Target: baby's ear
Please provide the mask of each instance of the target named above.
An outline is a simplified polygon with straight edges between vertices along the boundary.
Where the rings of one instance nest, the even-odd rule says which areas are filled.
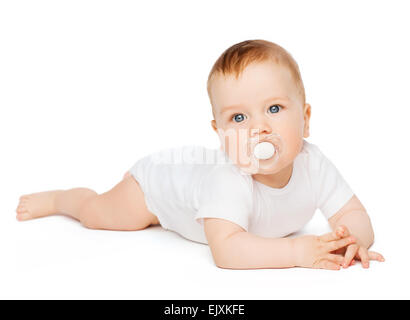
[[[211,121],[211,125],[214,131],[217,132],[217,129],[216,122],[217,121],[213,120]]]
[[[304,127],[303,136],[304,138],[308,138],[310,134],[309,129],[309,125],[311,113],[311,108],[310,104],[305,104],[304,109]]]

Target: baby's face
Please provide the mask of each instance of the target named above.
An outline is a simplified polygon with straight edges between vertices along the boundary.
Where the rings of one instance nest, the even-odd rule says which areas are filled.
[[[214,109],[215,120],[212,120],[212,126],[219,136],[222,143],[221,148],[225,150],[230,159],[245,171],[255,174],[274,174],[290,165],[301,150],[303,143],[303,138],[307,138],[309,134],[310,104],[304,104],[289,70],[272,62],[250,64],[237,80],[233,75],[227,76],[217,75],[211,85],[211,92]],[[259,160],[257,168],[252,164],[252,139],[262,140],[266,137],[272,137],[277,151],[274,157],[264,160]]]

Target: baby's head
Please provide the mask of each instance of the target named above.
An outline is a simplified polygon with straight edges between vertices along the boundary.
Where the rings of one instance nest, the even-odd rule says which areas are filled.
[[[289,53],[281,47],[271,42],[263,40],[248,40],[236,44],[225,50],[215,63],[208,77],[207,88],[212,107],[213,119],[211,123],[221,140],[221,148],[226,152],[230,159],[245,171],[250,173],[269,174],[274,174],[291,164],[301,150],[303,143],[303,139],[309,136],[310,105],[305,103],[305,92],[298,65]],[[255,167],[255,157],[252,156],[255,143],[258,139],[272,142],[276,150],[275,154],[272,158],[264,160],[258,160]]]

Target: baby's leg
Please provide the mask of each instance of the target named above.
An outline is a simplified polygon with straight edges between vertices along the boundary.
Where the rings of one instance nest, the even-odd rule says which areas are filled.
[[[143,229],[153,224],[159,224],[157,217],[147,209],[144,198],[144,195],[137,181],[130,175],[126,175],[121,182],[108,191],[99,195],[95,191],[85,188],[77,188],[66,190],[55,190],[31,194],[20,197],[20,201],[17,211],[17,219],[21,221],[44,216],[51,215],[57,213],[64,213],[78,220],[86,227],[96,229],[123,230],[138,230]]]

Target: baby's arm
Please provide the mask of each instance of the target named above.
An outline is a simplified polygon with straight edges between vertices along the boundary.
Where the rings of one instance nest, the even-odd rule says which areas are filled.
[[[249,233],[236,224],[227,220],[212,218],[204,218],[204,228],[209,245],[216,265],[221,268],[240,269],[267,268],[285,268],[294,266],[292,255],[292,243],[291,239],[285,238],[277,239],[260,237]]]
[[[204,218],[204,227],[206,235],[212,254],[215,263],[219,268],[239,269],[282,268],[294,267],[296,266],[312,268],[339,269],[340,265],[343,261],[343,257],[330,252],[351,244],[356,240],[352,237],[348,237],[342,238],[343,232],[338,229],[331,233],[320,236],[304,236],[297,238],[268,238],[255,235],[245,231],[243,228],[236,224],[227,220],[215,218]]]
[[[370,260],[384,261],[384,257],[379,253],[366,250],[374,243],[374,234],[370,219],[364,207],[355,195],[335,214],[328,221],[333,230],[341,226],[345,226],[347,228],[346,235],[354,235],[357,239],[357,243],[335,252],[338,253],[344,254],[344,259],[343,266],[346,267],[356,258],[360,259],[364,268],[368,268]]]
[[[373,244],[374,240],[374,234],[370,219],[364,207],[357,197],[354,195],[336,214],[331,217],[328,221],[330,225],[333,230],[342,225],[346,226],[351,234],[355,236],[357,240],[357,244],[362,246],[368,248]]]

